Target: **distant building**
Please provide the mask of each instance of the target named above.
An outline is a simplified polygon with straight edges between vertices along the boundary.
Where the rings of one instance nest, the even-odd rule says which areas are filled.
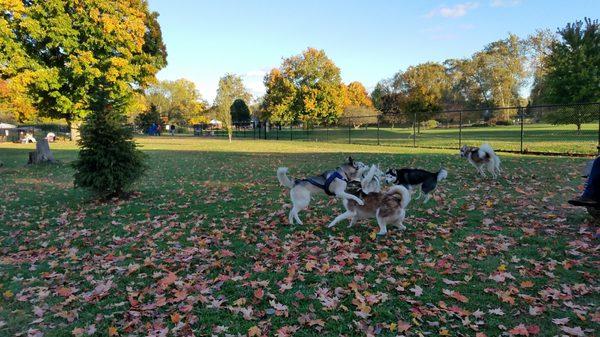
[[[222,122],[215,119],[212,119],[209,123],[209,125],[213,128],[219,129],[222,128],[223,124]]]

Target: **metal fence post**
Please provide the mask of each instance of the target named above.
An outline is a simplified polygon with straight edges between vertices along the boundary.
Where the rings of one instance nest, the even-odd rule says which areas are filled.
[[[462,118],[462,111],[459,111],[459,149],[462,148],[462,123],[463,125]]]
[[[416,128],[417,114],[415,111],[414,115],[413,124],[413,147],[417,148],[416,147]]]
[[[310,140],[310,135],[309,124],[307,121],[306,126],[306,136],[307,140]]]
[[[520,136],[520,153],[523,154],[524,152],[523,146],[524,130],[524,111],[522,107],[519,107],[520,117],[520,131],[521,129]]]
[[[348,127],[348,144],[351,144],[351,126],[349,122]]]
[[[279,140],[279,130],[281,127],[281,125],[278,125],[276,129],[276,140]]]
[[[379,115],[377,118],[377,145],[380,145],[380,126]]]
[[[294,140],[293,139],[293,131],[292,133],[293,129],[293,123],[290,123],[290,141]]]

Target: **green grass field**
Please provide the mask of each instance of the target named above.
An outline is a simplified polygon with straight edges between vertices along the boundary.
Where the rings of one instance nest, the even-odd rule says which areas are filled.
[[[130,199],[97,204],[85,190],[73,189],[71,163],[77,151],[70,143],[51,144],[60,165],[24,167],[32,145],[0,143],[0,248],[0,336],[147,336],[227,335],[262,336],[405,336],[595,335],[600,317],[598,240],[593,239],[594,228],[584,210],[568,206],[565,200],[579,193],[583,180],[578,176],[587,159],[579,158],[501,155],[504,175],[496,181],[477,178],[474,169],[454,151],[287,141],[233,141],[186,137],[139,138],[151,168],[135,187],[138,192]],[[301,213],[304,226],[289,226],[286,219],[289,208],[288,192],[278,184],[274,174],[277,166],[289,166],[291,176],[302,177],[336,167],[348,154],[368,163],[379,163],[383,168],[412,166],[435,170],[444,165],[450,174],[427,207],[416,200],[409,205],[405,232],[390,231],[386,237],[375,239],[375,221],[363,222],[350,230],[343,224],[328,230],[325,225],[342,210],[341,202],[320,195],[314,199],[309,211]]]
[[[275,139],[290,140],[290,132],[292,140],[297,140],[344,143],[376,145],[379,137],[379,144],[391,146],[426,147],[454,149],[459,148],[459,128],[449,128],[422,129],[413,143],[413,128],[397,128],[383,127],[378,130],[376,126],[369,126],[356,129],[340,128],[314,129],[307,130],[285,128],[281,130],[272,129],[267,135],[267,139]],[[582,124],[582,130],[578,134],[575,125],[524,124],[524,134],[523,151],[528,152],[541,152],[565,154],[587,154],[592,155],[597,153],[598,137],[598,124]],[[516,126],[466,127],[462,130],[462,144],[478,145],[484,142],[489,142],[500,151],[521,151],[520,126]],[[235,132],[235,137],[243,139],[258,137],[258,131],[247,130]],[[218,135],[225,136],[223,131]]]

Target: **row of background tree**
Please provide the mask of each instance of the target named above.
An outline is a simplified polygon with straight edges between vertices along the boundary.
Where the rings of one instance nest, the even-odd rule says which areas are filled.
[[[554,33],[549,30],[541,30],[523,39],[511,33],[506,39],[494,41],[467,59],[449,59],[443,62],[429,62],[409,67],[378,83],[370,95],[360,82],[344,84],[341,79],[340,70],[323,50],[309,48],[298,55],[285,58],[279,68],[272,69],[264,78],[266,95],[253,99],[239,75],[227,74],[220,79],[216,98],[212,105],[202,98],[193,82],[183,79],[172,81],[161,81],[136,94],[127,108],[128,114],[133,118],[143,112],[136,120],[146,123],[160,115],[160,121],[182,125],[208,123],[212,118],[220,121],[230,130],[234,121],[247,122],[252,118],[274,124],[287,125],[298,122],[308,126],[338,123],[341,117],[374,116],[380,113],[407,118],[417,112],[420,121],[429,120],[441,111],[448,109],[505,107],[532,104],[561,104],[600,101],[600,28],[597,20],[586,19],[568,25]],[[23,122],[38,118],[37,110],[17,84],[0,80],[0,111],[4,111],[4,118]],[[507,120],[514,116],[505,113],[497,118]],[[373,122],[362,118],[361,123]]]

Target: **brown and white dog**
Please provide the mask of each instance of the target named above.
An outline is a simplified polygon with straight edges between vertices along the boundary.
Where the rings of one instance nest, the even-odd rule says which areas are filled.
[[[320,175],[302,179],[291,180],[287,175],[288,169],[285,167],[279,167],[276,174],[280,184],[290,189],[290,195],[292,203],[292,208],[289,213],[288,220],[290,225],[294,225],[294,219],[299,224],[303,224],[298,215],[301,210],[307,209],[311,199],[311,194],[316,193],[325,193],[331,196],[335,196],[344,200],[350,199],[359,204],[363,204],[363,201],[358,197],[346,192],[348,182],[357,179],[360,170],[367,166],[361,162],[355,161],[350,156],[348,160],[335,170],[326,171]]]
[[[363,219],[376,218],[379,228],[377,235],[385,235],[387,232],[387,225],[394,224],[399,230],[405,230],[406,228],[403,223],[406,213],[406,209],[411,200],[411,195],[406,187],[399,185],[395,185],[383,192],[377,191],[373,191],[367,194],[363,192],[358,195],[364,200],[364,206],[351,199],[344,199],[343,202],[346,211],[334,219],[328,226],[329,229],[345,219],[350,219],[350,223],[348,227],[352,227],[358,220]]]
[[[495,180],[500,172],[500,160],[492,148],[489,144],[484,144],[479,147],[472,147],[465,145],[461,147],[460,152],[461,157],[467,158],[469,162],[475,167],[481,176],[485,177],[484,166],[487,170]]]

